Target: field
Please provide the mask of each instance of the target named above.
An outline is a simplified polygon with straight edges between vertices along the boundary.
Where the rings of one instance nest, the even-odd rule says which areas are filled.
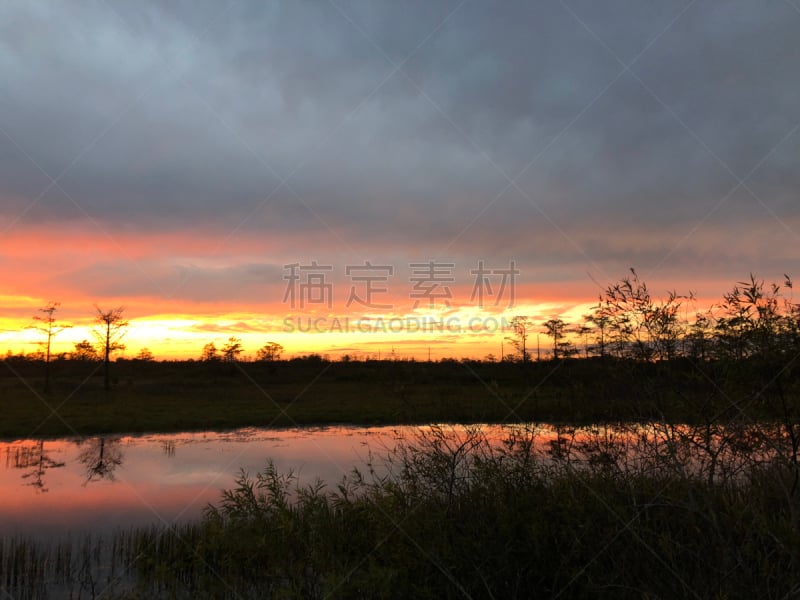
[[[314,358],[301,360],[254,363],[151,362],[119,361],[111,365],[112,389],[104,390],[101,364],[76,361],[53,362],[51,390],[44,393],[42,381],[43,365],[32,360],[0,365],[0,400],[4,406],[0,418],[0,437],[47,437],[109,433],[164,432],[247,427],[346,423],[363,425],[441,422],[517,422],[540,421],[582,423],[668,418],[677,421],[783,418],[796,414],[798,386],[790,370],[742,361],[733,366],[722,363],[699,364],[683,359],[658,364],[609,359],[569,359],[528,363],[448,361],[434,363],[394,361],[342,362],[330,363]]]

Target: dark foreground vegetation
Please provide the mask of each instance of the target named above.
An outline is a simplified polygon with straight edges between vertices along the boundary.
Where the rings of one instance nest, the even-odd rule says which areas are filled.
[[[800,500],[797,447],[785,427],[760,425],[712,429],[663,425],[598,431],[593,435],[575,437],[566,428],[558,438],[545,443],[530,426],[512,429],[503,440],[489,440],[477,430],[432,428],[394,448],[363,473],[356,471],[337,486],[309,485],[297,489],[293,475],[277,472],[271,464],[253,478],[243,473],[236,488],[225,492],[218,506],[208,508],[203,521],[168,529],[122,531],[111,540],[44,548],[19,540],[6,540],[0,548],[0,586],[15,598],[39,598],[56,589],[55,597],[170,598],[791,598],[800,594]]]

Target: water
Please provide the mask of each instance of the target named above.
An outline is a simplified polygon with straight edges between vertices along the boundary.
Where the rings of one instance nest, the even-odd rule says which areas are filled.
[[[364,468],[372,452],[379,460],[400,440],[413,438],[425,427],[335,427],[274,430],[246,429],[229,432],[209,432],[48,440],[19,440],[0,443],[0,537],[17,536],[54,541],[69,535],[102,534],[138,526],[165,525],[196,520],[208,504],[219,502],[222,489],[231,489],[241,469],[253,475],[264,468],[270,458],[281,472],[294,471],[302,485],[321,480],[333,487],[355,467]],[[536,454],[543,460],[568,460],[572,464],[613,464],[620,469],[644,471],[664,470],[682,475],[693,472],[707,478],[736,477],[754,464],[787,454],[781,440],[785,435],[770,431],[717,428],[712,431],[683,425],[609,426],[570,428],[541,424],[534,427]],[[483,435],[497,443],[507,435],[509,426],[482,426]]]
[[[211,432],[133,436],[108,436],[79,439],[40,440],[20,440],[0,443],[0,536],[20,534],[37,538],[53,539],[67,534],[106,533],[118,528],[186,521],[198,518],[206,505],[219,501],[221,490],[232,487],[241,468],[252,474],[264,468],[269,458],[283,471],[293,470],[303,483],[312,483],[317,477],[333,486],[355,466],[364,466],[370,452],[384,452],[405,429],[396,427],[373,428],[330,427],[278,430],[243,429],[231,432]]]
[[[759,481],[779,482],[796,471],[796,450],[782,428],[767,424],[750,426],[674,425],[655,423],[577,427],[541,424],[534,426],[481,426],[481,436],[461,426],[445,426],[422,437],[430,427],[352,428],[348,427],[237,431],[51,440],[19,440],[0,443],[0,593],[20,599],[54,597],[94,597],[124,593],[142,584],[148,596],[168,597],[173,590],[150,580],[152,572],[140,570],[141,549],[167,543],[167,556],[185,533],[163,537],[166,526],[198,519],[206,505],[220,501],[221,490],[233,488],[241,468],[253,475],[272,460],[280,472],[294,471],[303,485],[321,479],[332,487],[355,467],[364,468],[373,453],[379,474],[383,458],[401,441],[438,458],[460,456],[453,472],[467,481],[470,475],[462,469],[464,456],[515,461],[503,449],[513,449],[537,475],[547,477],[579,473],[610,475],[623,485],[628,475],[667,475],[677,481],[723,483],[727,491],[761,470],[773,476]],[[394,461],[394,474],[415,459],[401,448]],[[444,479],[428,483],[433,494]],[[184,586],[189,579],[177,579],[175,585]],[[503,444],[511,436],[516,443]]]

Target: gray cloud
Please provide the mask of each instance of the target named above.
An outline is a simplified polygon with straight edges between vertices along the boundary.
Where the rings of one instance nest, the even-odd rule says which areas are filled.
[[[0,174],[0,218],[11,219],[44,190],[51,177],[69,169],[59,184],[87,213],[110,230],[184,229],[213,222],[223,236],[235,227],[247,235],[297,234],[296,253],[317,237],[350,239],[358,252],[407,246],[435,253],[457,237],[450,250],[466,257],[495,252],[528,255],[531,267],[539,261],[608,264],[643,259],[654,265],[704,218],[696,236],[727,230],[734,238],[743,221],[767,231],[777,222],[764,207],[741,198],[709,213],[756,165],[751,188],[789,231],[798,224],[798,138],[783,139],[800,120],[800,16],[788,3],[706,2],[693,4],[679,17],[687,2],[589,2],[545,3],[353,2],[207,2],[7,3],[0,7]],[[66,196],[53,189],[17,225],[85,218]],[[625,248],[608,240],[663,230],[675,233],[658,248]],[[511,188],[477,219],[483,208],[525,168],[517,183],[524,193]],[[769,250],[757,247],[752,261],[770,260]],[[721,247],[716,263],[738,263]],[[627,74],[616,58],[628,64],[652,41]]]

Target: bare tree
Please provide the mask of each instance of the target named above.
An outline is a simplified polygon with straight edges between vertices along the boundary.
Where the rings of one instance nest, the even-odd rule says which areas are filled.
[[[527,339],[534,324],[532,319],[527,316],[514,316],[511,322],[511,327],[515,337],[506,337],[517,350],[520,354],[523,363],[527,363],[529,359],[529,354],[527,350]]]
[[[589,334],[593,333],[593,328],[587,325],[587,316],[584,316],[584,324],[577,326],[571,330],[571,332],[577,334],[583,342],[583,346],[584,358],[589,358],[589,350],[590,348],[588,338]]]
[[[51,348],[53,338],[59,333],[65,329],[71,327],[71,325],[57,324],[54,315],[60,305],[58,302],[50,302],[44,307],[39,309],[40,315],[36,315],[32,318],[40,324],[33,327],[44,334],[45,339],[42,343],[45,349],[44,355],[45,365],[45,374],[44,389],[46,393],[50,390],[50,370]]]
[[[597,305],[593,307],[593,312],[583,317],[586,324],[590,324],[595,331],[596,337],[595,336],[596,349],[600,357],[603,358],[607,355],[607,331],[611,320],[611,316],[604,306],[602,295]]]
[[[109,375],[110,363],[110,355],[114,352],[125,348],[121,341],[129,322],[123,318],[124,307],[119,307],[105,311],[96,305],[94,306],[97,311],[96,322],[96,327],[93,332],[99,343],[102,351],[104,363],[104,386],[106,390],[110,389],[110,379]]]

